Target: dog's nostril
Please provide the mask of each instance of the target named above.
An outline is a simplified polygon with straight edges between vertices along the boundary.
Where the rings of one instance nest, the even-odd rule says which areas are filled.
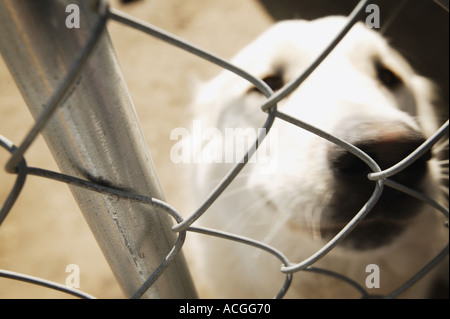
[[[420,133],[399,122],[360,122],[353,125],[347,125],[346,128],[338,130],[338,136],[362,150],[378,163],[381,169],[386,169],[399,162],[411,153],[425,141],[424,136]],[[342,176],[358,176],[365,177],[370,171],[369,167],[360,159],[336,145],[331,145],[328,151],[328,161],[330,166],[335,173]],[[426,171],[426,161],[431,158],[431,153],[429,151],[405,170],[392,177],[396,181],[407,184],[413,184],[420,181]]]

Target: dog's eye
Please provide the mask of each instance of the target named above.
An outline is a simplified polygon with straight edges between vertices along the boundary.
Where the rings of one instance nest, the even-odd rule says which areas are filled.
[[[282,88],[284,85],[284,81],[281,75],[270,75],[265,77],[262,80],[275,92]],[[249,91],[254,92],[261,92],[255,87],[254,87]]]
[[[402,80],[395,73],[379,62],[378,61],[375,65],[378,79],[388,88],[392,89],[396,89],[398,87],[402,84]]]
[[[284,86],[284,82],[282,77],[278,75],[271,75],[264,78],[263,79],[263,80],[274,92],[279,90],[280,89]]]

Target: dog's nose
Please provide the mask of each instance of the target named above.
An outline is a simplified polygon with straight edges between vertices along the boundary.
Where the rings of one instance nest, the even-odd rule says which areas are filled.
[[[377,162],[381,169],[386,169],[399,162],[411,153],[425,141],[425,137],[419,132],[404,123],[395,121],[390,122],[368,121],[348,121],[338,128],[336,134],[341,138],[359,148]],[[338,146],[333,144],[328,151],[328,161],[331,168],[337,177],[355,179],[365,178],[370,171],[369,167],[357,157]],[[405,185],[413,186],[420,182],[426,172],[427,167],[426,163],[431,156],[431,152],[428,152],[403,171],[390,178]]]

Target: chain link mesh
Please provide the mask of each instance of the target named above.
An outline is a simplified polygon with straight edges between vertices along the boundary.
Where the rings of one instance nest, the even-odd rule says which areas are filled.
[[[4,221],[20,194],[28,175],[51,179],[74,186],[120,198],[160,207],[176,221],[173,231],[178,233],[178,238],[173,248],[160,266],[136,292],[131,298],[138,298],[143,295],[180,251],[183,246],[187,232],[194,232],[236,242],[266,251],[280,260],[283,265],[280,270],[287,277],[275,298],[282,298],[289,289],[294,273],[301,271],[312,272],[336,278],[356,289],[363,298],[372,297],[365,288],[350,278],[328,270],[315,267],[314,264],[334,248],[370,211],[382,195],[384,186],[391,187],[421,200],[434,207],[436,211],[448,218],[448,208],[444,207],[435,200],[386,178],[396,174],[416,160],[425,152],[431,148],[448,133],[448,121],[414,152],[392,168],[382,171],[375,161],[355,146],[304,122],[278,110],[276,104],[299,86],[326,57],[359,19],[369,1],[361,1],[348,18],[347,25],[324,51],[299,78],[283,88],[275,94],[264,82],[232,64],[190,43],[156,27],[108,7],[105,2],[101,2],[99,22],[84,50],[80,52],[66,78],[61,84],[49,103],[44,109],[22,144],[18,146],[0,134],[0,146],[12,155],[6,166],[6,171],[16,175],[16,181],[9,195],[2,205],[0,213],[0,224]],[[159,200],[116,189],[56,172],[28,166],[24,154],[41,131],[50,117],[58,107],[82,69],[106,24],[110,19],[141,31],[206,60],[232,72],[245,79],[266,95],[267,99],[261,109],[267,113],[267,119],[264,127],[268,132],[275,118],[286,121],[338,145],[359,158],[371,168],[372,172],[369,177],[376,185],[373,194],[367,201],[365,207],[355,214],[353,218],[336,236],[310,257],[298,263],[291,262],[280,250],[259,241],[229,233],[197,226],[193,224],[206,213],[209,206],[216,200],[239,173],[256,151],[265,136],[261,135],[249,149],[243,162],[237,164],[204,202],[192,215],[184,218],[169,204]],[[57,283],[5,270],[0,270],[0,276],[43,286],[68,293],[81,298],[93,298],[93,296]],[[419,280],[448,255],[448,243],[434,259],[425,262],[423,267],[400,287],[385,297],[396,297]]]

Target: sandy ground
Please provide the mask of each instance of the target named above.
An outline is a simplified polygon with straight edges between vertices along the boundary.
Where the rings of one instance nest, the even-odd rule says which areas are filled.
[[[64,284],[67,276],[66,267],[69,263],[80,267],[80,289],[100,298],[121,298],[123,295],[67,187],[58,183],[30,176],[18,201],[0,229],[0,268],[40,277]],[[218,72],[219,68],[136,31],[110,21],[109,30],[114,44],[164,190],[167,201],[176,207],[183,204],[183,189],[176,177],[177,166],[171,163],[169,153],[172,142],[169,137],[171,130],[177,127],[188,127],[189,117],[188,106],[192,93],[194,79],[206,80]],[[188,0],[154,0],[142,1],[124,6],[113,0],[111,5],[191,41],[224,57],[229,57],[272,23],[271,19],[257,2],[252,0]],[[31,126],[33,121],[4,63],[0,59],[0,133],[18,145]],[[65,298],[67,295],[44,288],[0,278],[0,298]],[[56,166],[42,138],[39,138],[25,155],[29,165],[56,170]],[[0,169],[0,203],[4,202],[14,182],[14,177]],[[8,157],[7,151],[0,150],[0,167],[4,166]]]

